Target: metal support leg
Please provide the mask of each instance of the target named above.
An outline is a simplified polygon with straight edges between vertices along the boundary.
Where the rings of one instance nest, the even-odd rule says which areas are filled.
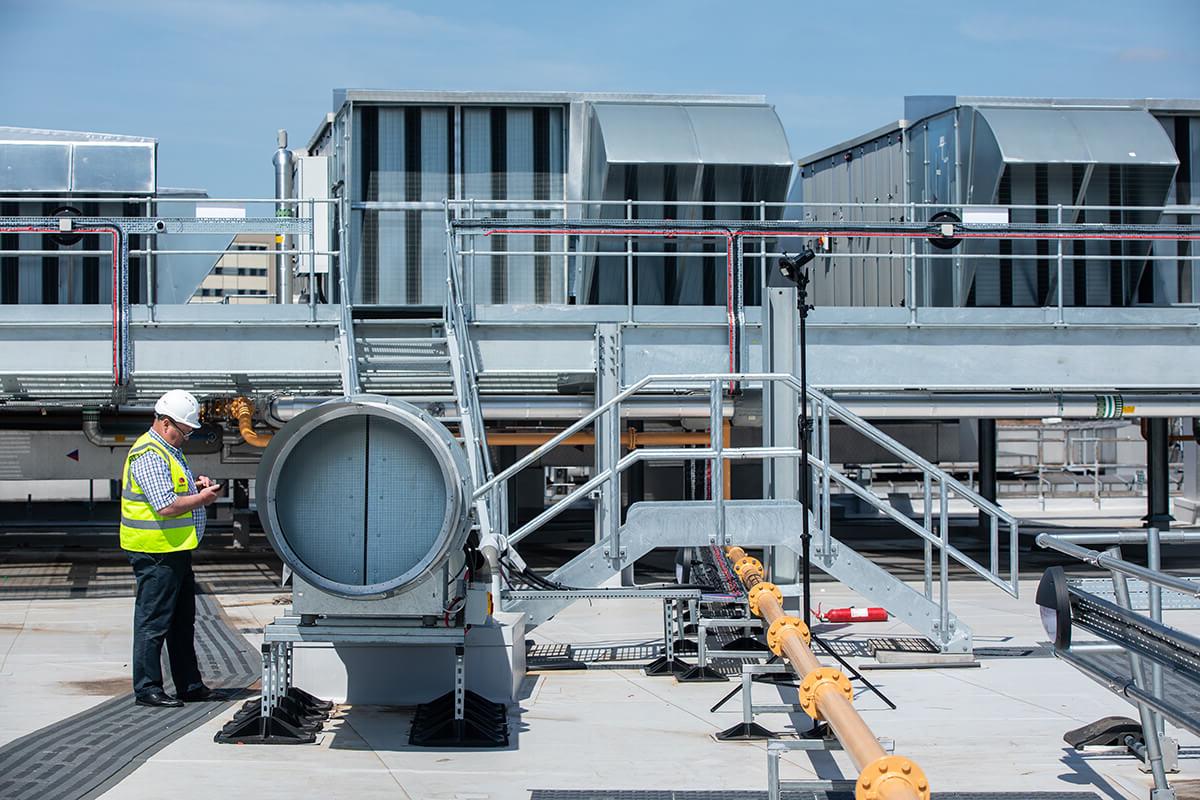
[[[769,665],[743,665],[741,680],[742,708],[742,721],[727,729],[716,734],[715,738],[719,741],[744,741],[770,739],[774,737],[773,733],[754,721],[755,708],[752,699],[752,687],[755,674],[753,667],[773,667],[780,671],[785,671],[789,668],[782,664],[773,664]],[[759,672],[767,670],[760,668]]]
[[[260,683],[262,692],[261,697],[261,714],[263,718],[269,717],[273,708],[274,690],[272,681],[273,673],[273,645],[264,643],[261,647],[261,665],[262,669]]]
[[[1155,527],[1149,527],[1147,531],[1147,567],[1153,570],[1161,570],[1161,550],[1160,531]],[[1162,588],[1156,584],[1148,583],[1149,609],[1151,619],[1158,623],[1162,623]],[[1151,667],[1152,689],[1155,696],[1162,699],[1164,690],[1163,682],[1162,665],[1154,661]],[[1157,729],[1161,737],[1165,732],[1164,718],[1155,711],[1154,715]],[[1178,770],[1177,764],[1172,764],[1164,752],[1165,769],[1170,773]]]
[[[777,750],[773,750],[769,748],[767,756],[768,800],[781,800],[781,794],[779,770],[779,760],[781,753]]]
[[[454,718],[456,725],[460,725],[465,715],[465,659],[464,646],[456,646],[455,651],[454,703]]]
[[[670,599],[663,599],[663,610],[664,653],[654,660],[643,669],[644,674],[648,676],[671,675],[679,675],[687,672],[692,667],[675,656],[675,632],[676,622],[675,618],[674,601]]]
[[[1154,781],[1154,788],[1151,792],[1151,800],[1175,800],[1176,794],[1167,781],[1163,760],[1163,749],[1154,715],[1150,707],[1141,702],[1137,703],[1146,749],[1146,755]],[[1117,604],[1127,610],[1133,610],[1125,574],[1111,570]],[[1146,680],[1143,672],[1141,656],[1130,651],[1129,656],[1132,679],[1135,686],[1145,691]],[[1110,552],[1120,553],[1119,548],[1111,548]]]
[[[674,659],[674,644],[675,638],[673,629],[673,604],[671,599],[663,599],[663,606],[664,638],[665,654],[668,659]]]
[[[978,460],[979,466],[978,485],[980,495],[994,503],[997,496],[997,478],[996,474],[997,454],[997,442],[996,421],[992,419],[978,419]],[[986,533],[990,524],[990,515],[981,509],[979,513],[979,530]]]
[[[1149,418],[1147,422],[1147,486],[1148,512],[1145,518],[1147,525],[1161,531],[1169,530],[1171,521],[1169,494],[1170,490],[1168,457],[1169,456],[1168,418]]]
[[[761,621],[754,619],[712,619],[702,618],[698,625],[697,664],[685,672],[676,676],[679,682],[724,682],[728,680],[727,676],[710,666],[710,654],[707,643],[708,631],[713,628],[762,628]],[[767,655],[767,651],[729,650],[721,649],[720,658],[741,659],[758,659]]]

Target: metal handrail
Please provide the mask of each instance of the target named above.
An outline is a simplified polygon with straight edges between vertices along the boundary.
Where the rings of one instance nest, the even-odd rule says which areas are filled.
[[[826,546],[821,553],[832,558],[829,500],[830,481],[836,482],[921,538],[928,548],[936,546],[942,557],[940,581],[943,623],[948,623],[948,562],[950,558],[1012,596],[1017,594],[1019,524],[1015,518],[905,446],[890,438],[821,392],[809,387],[808,398],[817,405],[817,414],[826,424],[831,415],[886,449],[918,467],[926,477],[926,524],[918,524],[832,466],[827,435],[820,438],[820,445],[808,454],[808,463],[823,480],[819,515],[809,508],[809,518],[817,522]],[[666,385],[670,390],[695,389],[697,383],[707,382],[709,393],[719,397],[724,383],[779,382],[799,393],[801,385],[794,375],[777,373],[698,373],[647,375],[585,415],[474,490],[476,501],[501,493],[500,488],[517,473],[537,461],[567,439],[607,413],[619,412],[619,404],[648,387]],[[725,448],[714,428],[709,448],[661,448],[636,450],[620,458],[508,536],[509,546],[515,545],[582,498],[605,486],[614,493],[621,474],[630,466],[641,461],[693,459],[732,460],[801,457],[802,449],[783,447]],[[952,491],[991,517],[991,570],[950,544],[947,500]],[[1010,575],[1007,581],[998,576],[998,522],[1005,522],[1010,528]],[[928,488],[934,482],[941,484],[938,533],[933,533]],[[714,492],[713,509],[719,511],[724,501],[719,492]],[[609,531],[604,539],[611,542],[617,531]]]
[[[998,506],[993,503],[896,440],[892,439],[861,417],[819,390],[809,386],[809,395],[827,408],[832,409],[840,420],[882,447],[899,456],[925,472],[941,472],[945,475],[944,482],[958,494],[989,513],[1008,523],[1017,524],[1017,520]],[[791,382],[798,388],[799,382],[793,378]]]
[[[1200,598],[1200,586],[1188,580],[1135,564],[1105,553],[1093,550],[1064,540],[1046,533],[1036,535],[1035,541],[1040,547],[1053,550],[1076,558],[1089,564],[1143,580],[1148,583],[1193,597]]]
[[[944,560],[947,554],[976,574],[1015,597],[1019,594],[1019,523],[1014,517],[980,494],[901,443],[893,439],[818,389],[809,387],[809,397],[816,403],[815,416],[821,422],[823,454],[828,458],[828,418],[830,414],[872,442],[916,467],[926,477],[925,516],[930,520],[931,483],[940,484],[938,523],[940,537],[936,542],[921,534],[927,543],[936,544],[944,559],[939,566],[944,630],[947,623],[948,565]],[[950,546],[948,501],[950,492],[967,501],[989,517],[989,569]],[[824,558],[832,558],[832,534],[828,519],[830,486],[828,480],[823,480],[821,488],[821,530]],[[1002,521],[1009,528],[1009,573],[1007,582],[999,579],[999,525]],[[860,496],[885,514],[898,520],[904,516],[865,490]],[[836,479],[854,493],[859,494],[849,479],[843,481],[837,471],[831,469],[825,474]],[[926,593],[929,597],[932,592],[931,581],[927,574]],[[931,566],[928,548],[926,558],[927,573]],[[800,385],[794,378],[789,383],[796,389]]]
[[[447,296],[444,315],[448,328],[447,340],[451,351],[450,365],[458,408],[466,436],[473,484],[485,482],[493,473],[476,383],[477,368],[464,309],[461,268],[457,250],[454,244],[450,204],[446,203],[444,207],[447,242]],[[508,515],[503,511],[507,497],[501,493],[489,495],[476,491],[472,498],[481,532],[485,534],[506,524]]]

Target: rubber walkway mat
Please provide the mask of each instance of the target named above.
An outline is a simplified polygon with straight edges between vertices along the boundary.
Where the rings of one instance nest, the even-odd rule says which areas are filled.
[[[123,553],[113,546],[104,550],[79,550],[67,548],[11,549],[0,549],[0,599],[40,599],[114,597],[133,597],[135,585],[133,573]],[[195,550],[193,566],[197,581],[213,592],[223,594],[281,592],[279,581],[281,565],[274,553],[223,550],[215,548]]]
[[[112,787],[162,748],[216,716],[226,713],[232,702],[243,700],[251,694],[247,689],[261,674],[261,656],[228,622],[214,597],[202,594],[197,596],[196,638],[197,656],[206,682],[216,690],[215,699],[172,709],[150,708],[134,705],[132,693],[110,699],[92,708],[34,732],[0,748],[0,798],[7,800],[62,800],[95,797]]]
[[[767,800],[767,791],[716,790],[712,791],[640,790],[571,790],[533,789],[528,800]],[[931,796],[932,800],[1100,800],[1098,795],[1088,792],[934,792]],[[799,791],[783,791],[781,795],[782,800],[854,800],[854,793],[842,791],[819,792]]]

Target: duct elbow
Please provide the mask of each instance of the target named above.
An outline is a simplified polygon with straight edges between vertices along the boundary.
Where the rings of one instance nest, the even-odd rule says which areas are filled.
[[[100,424],[98,411],[90,410],[83,411],[82,432],[89,443],[97,447],[128,447],[133,443],[129,436],[118,434],[103,434]]]
[[[253,427],[253,403],[245,397],[238,397],[231,401],[229,408],[230,415],[238,423],[238,430],[244,442],[255,447],[264,448],[268,446],[272,438],[272,434],[264,434],[256,432]]]

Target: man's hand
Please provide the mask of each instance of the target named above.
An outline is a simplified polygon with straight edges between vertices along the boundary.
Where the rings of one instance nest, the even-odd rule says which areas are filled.
[[[200,476],[195,480],[198,491],[193,494],[180,496],[168,506],[158,509],[158,513],[167,516],[177,516],[182,513],[189,512],[198,507],[210,505],[222,496],[224,487],[214,483],[208,477]]]
[[[215,502],[223,494],[223,487],[218,484],[214,484],[210,481],[207,485],[200,489],[197,493],[201,500],[201,505],[208,506]]]

